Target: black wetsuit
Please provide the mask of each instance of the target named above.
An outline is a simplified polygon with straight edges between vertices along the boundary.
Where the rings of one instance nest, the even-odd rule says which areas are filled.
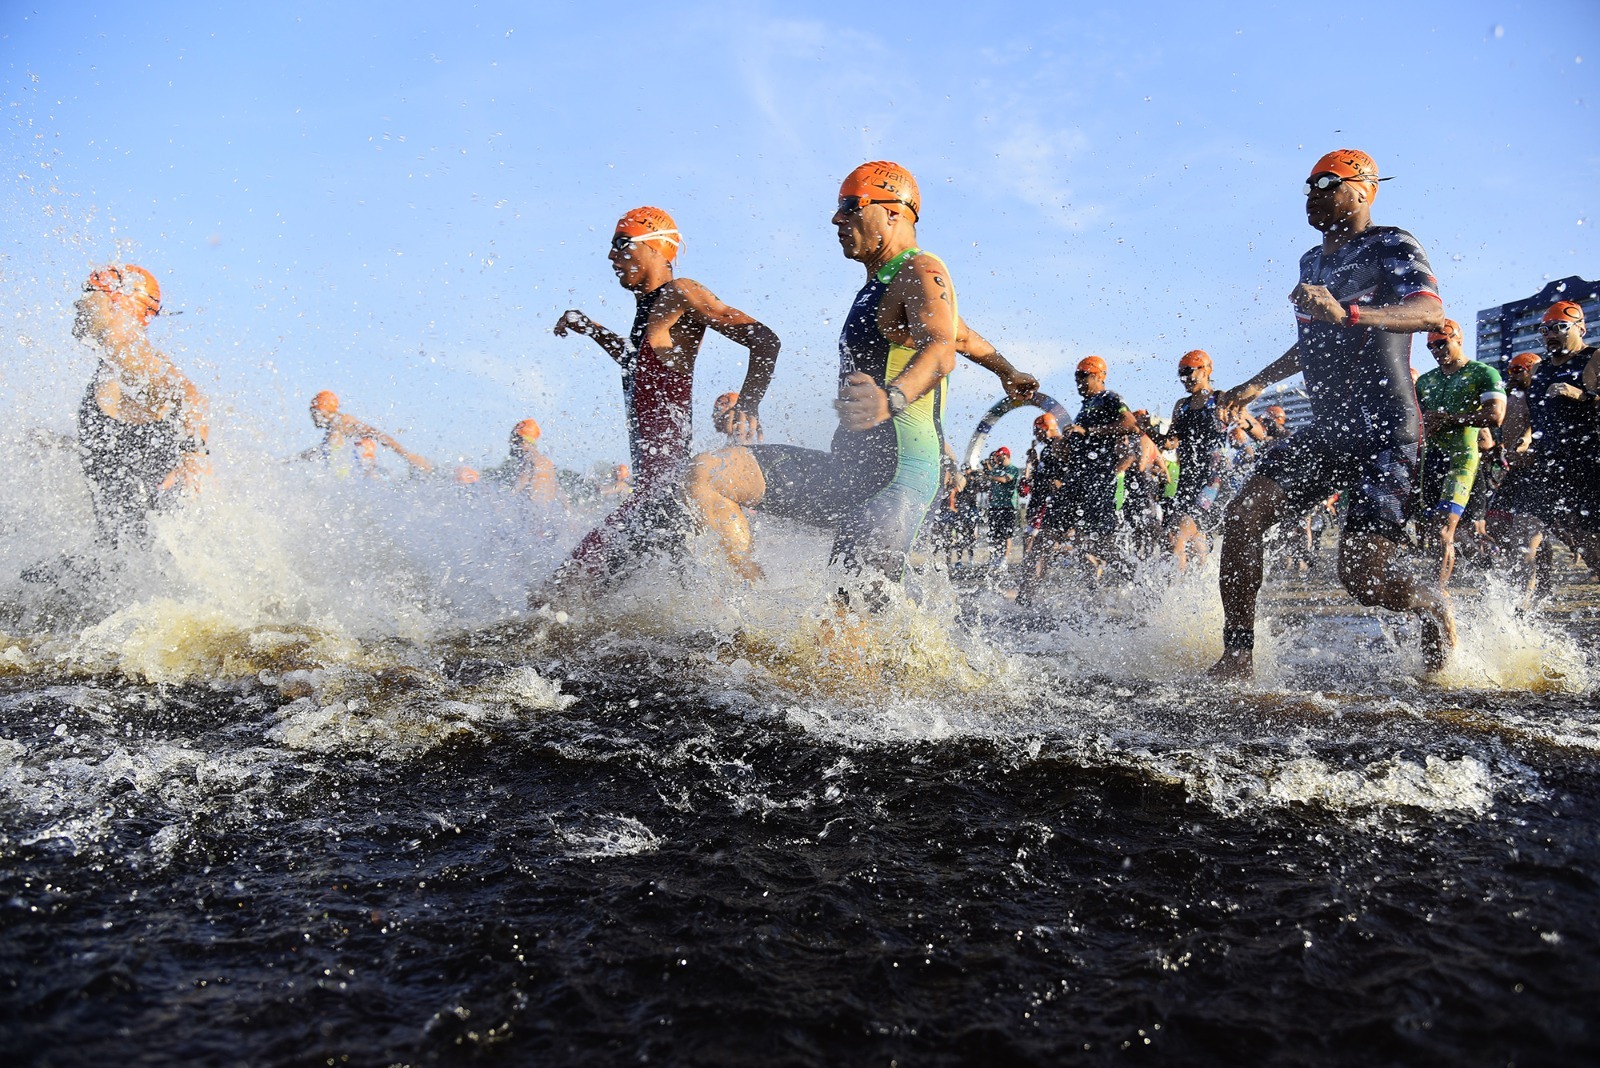
[[[150,511],[162,509],[176,495],[160,493],[160,485],[180,462],[186,441],[177,409],[164,418],[151,423],[136,424],[114,419],[104,413],[96,398],[98,377],[85,395],[78,412],[79,449],[83,470],[90,484],[94,512],[102,537],[115,544],[125,538],[140,542],[148,537],[147,518]]]
[[[1561,383],[1582,390],[1582,373],[1596,350],[1592,346],[1573,354],[1566,362],[1557,366],[1551,358],[1541,362],[1535,371],[1527,394],[1534,461],[1525,472],[1528,510],[1545,522],[1574,524],[1587,529],[1600,530],[1600,442],[1600,409],[1592,401],[1548,396],[1551,387]]]

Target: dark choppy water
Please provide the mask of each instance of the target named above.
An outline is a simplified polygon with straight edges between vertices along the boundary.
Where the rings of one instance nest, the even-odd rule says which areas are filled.
[[[1194,680],[1216,652],[1215,580],[1092,606],[1061,596],[1058,624],[1031,628],[996,596],[926,580],[921,601],[863,621],[834,615],[820,541],[775,528],[761,532],[771,585],[730,595],[703,575],[650,576],[570,617],[513,621],[527,575],[550,567],[574,531],[549,539],[500,503],[432,486],[383,489],[319,484],[263,467],[258,476],[158,524],[157,549],[83,586],[10,582],[0,611],[0,1062],[23,1064],[944,1064],[967,1063],[1589,1064],[1599,1050],[1600,785],[1593,587],[1572,586],[1532,620],[1509,615],[1491,589],[1463,592],[1464,650],[1440,685],[1417,685],[1415,635],[1391,617],[1361,615],[1325,587],[1273,580],[1258,686],[1214,689]],[[9,575],[86,535],[82,501],[40,526],[13,493],[0,558]]]

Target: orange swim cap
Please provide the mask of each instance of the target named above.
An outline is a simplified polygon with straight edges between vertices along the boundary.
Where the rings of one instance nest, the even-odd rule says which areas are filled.
[[[632,243],[649,245],[670,263],[674,261],[682,245],[682,237],[672,217],[662,209],[646,206],[631,210],[618,221],[614,230],[613,244],[618,234],[630,239]]]
[[[1446,319],[1442,329],[1435,331],[1430,331],[1426,337],[1429,344],[1442,340],[1455,340],[1459,342],[1463,340],[1463,336],[1460,325],[1454,320]]]
[[[474,469],[468,466],[463,465],[456,467],[454,474],[455,481],[459,484],[464,485],[476,484],[479,480],[479,473]]]
[[[1560,301],[1550,307],[1542,318],[1541,323],[1547,323],[1556,321],[1571,322],[1584,322],[1585,316],[1582,306],[1574,301]]]
[[[909,209],[915,223],[920,217],[920,194],[916,181],[910,173],[898,164],[886,161],[873,161],[857,166],[842,182],[838,195],[841,200],[848,197],[860,198],[862,202],[880,204],[893,213],[900,213],[902,208]]]
[[[1514,356],[1507,364],[1507,371],[1517,371],[1525,369],[1531,369],[1542,362],[1542,358],[1534,352],[1523,352]]]
[[[108,265],[92,272],[84,286],[85,291],[100,291],[110,295],[114,305],[125,305],[144,324],[161,311],[160,287],[154,276],[147,270],[134,264]]]
[[[1178,366],[1181,369],[1189,367],[1198,367],[1210,372],[1213,366],[1211,358],[1208,353],[1203,350],[1196,349],[1188,352],[1181,357]]]
[[[1084,358],[1077,364],[1076,373],[1086,375],[1098,375],[1104,377],[1108,372],[1107,365],[1103,358],[1096,355],[1092,355]]]
[[[538,423],[531,417],[518,422],[513,429],[513,437],[526,442],[532,442],[538,440],[541,435],[541,429]]]
[[[336,395],[332,391],[324,390],[317,393],[311,401],[310,409],[326,414],[332,414],[338,410],[339,401]]]
[[[620,463],[615,466],[614,477],[619,481],[628,481],[631,477],[631,470],[628,464],[624,463]]]
[[[1052,413],[1046,412],[1037,417],[1033,424],[1033,432],[1036,438],[1047,439],[1061,436],[1058,421]]]
[[[1362,179],[1361,183],[1370,186],[1371,195],[1375,197],[1380,179],[1378,167],[1371,156],[1359,149],[1337,149],[1322,156],[1312,167],[1307,178],[1323,174],[1333,174],[1345,179]]]

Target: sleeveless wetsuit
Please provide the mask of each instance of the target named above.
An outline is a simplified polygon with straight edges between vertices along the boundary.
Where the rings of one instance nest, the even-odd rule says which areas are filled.
[[[637,308],[622,366],[622,380],[635,490],[592,531],[588,532],[568,558],[595,577],[612,575],[649,553],[675,554],[681,547],[686,514],[673,492],[689,455],[692,430],[692,370],[666,362],[644,339],[651,312],[665,286],[637,296]]]
[[[635,319],[629,335],[629,346],[624,358],[622,378],[631,457],[638,489],[646,493],[659,482],[672,480],[691,453],[693,372],[667,362],[643,339],[651,312],[665,286],[648,293],[639,295]]]
[[[1216,506],[1226,480],[1228,461],[1228,430],[1217,407],[1214,390],[1199,407],[1192,407],[1186,402],[1179,404],[1168,434],[1179,439],[1176,451],[1179,467],[1178,483],[1166,518],[1171,525],[1187,516],[1203,529],[1216,524],[1221,519],[1222,509]]]
[[[822,525],[838,525],[832,557],[853,571],[868,563],[894,579],[903,573],[906,557],[939,486],[939,468],[943,442],[941,422],[948,381],[944,379],[890,420],[864,431],[836,430],[829,453],[778,444],[750,447],[766,479],[766,493],[758,507],[765,512]],[[905,251],[872,273],[852,304],[840,337],[840,379],[854,371],[867,374],[883,389],[909,365],[917,350],[890,342],[878,328],[880,301],[903,266],[924,251],[914,248]]]
[[[87,390],[78,412],[79,451],[82,467],[90,485],[94,513],[102,536],[116,543],[126,536],[141,542],[147,535],[147,514],[163,505],[159,487],[181,459],[185,437],[176,409],[163,419],[147,424],[128,423],[108,416],[97,401],[98,375]]]

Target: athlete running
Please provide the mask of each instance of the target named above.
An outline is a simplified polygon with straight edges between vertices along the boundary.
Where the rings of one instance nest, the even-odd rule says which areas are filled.
[[[194,384],[147,337],[147,325],[161,310],[160,288],[153,274],[141,267],[126,263],[92,271],[74,308],[73,335],[98,349],[99,364],[78,410],[78,440],[82,468],[89,481],[95,517],[102,539],[115,546],[126,540],[137,545],[148,538],[148,513],[173,507],[182,497],[198,493],[203,476],[210,474],[206,401]]]
[[[1600,350],[1584,344],[1586,324],[1582,306],[1572,301],[1559,301],[1546,312],[1540,326],[1547,354],[1533,374],[1528,395],[1533,461],[1527,473],[1530,510],[1583,557],[1594,575],[1600,576],[1600,412]]]
[[[1523,607],[1538,588],[1541,571],[1548,567],[1549,549],[1544,543],[1543,523],[1534,515],[1533,492],[1537,488],[1529,477],[1534,460],[1528,396],[1534,371],[1543,359],[1534,352],[1519,353],[1507,363],[1504,378],[1507,389],[1506,416],[1498,432],[1495,451],[1500,478],[1486,511],[1486,533],[1492,545],[1500,549],[1511,566],[1513,587],[1523,590]]]
[[[1211,380],[1213,361],[1207,352],[1197,349],[1189,352],[1179,359],[1177,374],[1187,396],[1175,403],[1165,439],[1177,451],[1178,483],[1166,516],[1170,548],[1180,572],[1186,570],[1190,544],[1195,547],[1197,562],[1204,564],[1208,551],[1208,538],[1221,523],[1230,464],[1229,423],[1223,418]],[[1243,418],[1254,422],[1246,413]]]
[[[1016,602],[1023,607],[1033,602],[1049,570],[1053,557],[1070,549],[1071,513],[1063,501],[1067,486],[1074,476],[1072,465],[1072,448],[1053,414],[1047,412],[1036,417],[1033,426],[1037,457],[1030,478],[1031,506],[1038,509],[1038,533],[1027,543]]]
[[[515,425],[510,436],[510,459],[515,475],[512,492],[529,500],[544,509],[566,511],[568,501],[559,483],[554,462],[539,450],[538,443],[543,431],[533,418],[525,418]]]
[[[750,529],[745,507],[836,528],[832,558],[854,572],[864,567],[898,580],[915,537],[938,488],[946,380],[958,353],[995,372],[1010,397],[1028,397],[1038,386],[1036,378],[1019,372],[959,317],[953,283],[942,260],[915,245],[921,199],[914,178],[896,163],[874,162],[857,167],[842,183],[833,222],[844,256],[864,266],[867,278],[846,316],[840,341],[840,383],[835,407],[840,421],[829,452],[782,445],[735,446],[696,458],[688,483],[689,500],[705,525],[716,533],[735,571],[752,579],[762,573],[750,556]]]
[[[675,221],[662,209],[642,206],[627,213],[616,224],[608,256],[620,285],[636,297],[636,317],[626,340],[575,310],[566,311],[553,330],[558,337],[574,333],[590,337],[621,367],[635,493],[583,539],[557,577],[557,582],[583,575],[596,579],[610,575],[641,550],[675,545],[676,511],[672,495],[690,452],[694,366],[708,328],[748,350],[746,377],[729,416],[730,433],[754,437],[759,434],[759,408],[775,369],[780,346],[778,336],[761,322],[722,301],[699,281],[674,276],[674,264],[683,242]]]
[[[1436,536],[1441,559],[1439,575],[1440,589],[1447,589],[1456,559],[1455,539],[1457,527],[1469,501],[1478,474],[1480,429],[1498,427],[1505,418],[1506,392],[1499,371],[1484,363],[1466,358],[1461,328],[1455,320],[1446,319],[1441,329],[1428,334],[1427,347],[1438,362],[1438,367],[1419,376],[1415,386],[1426,435],[1421,491],[1421,502],[1436,501],[1431,519],[1438,525],[1421,524]]]
[[[987,493],[987,522],[991,569],[998,571],[1006,564],[1017,528],[1021,471],[1018,466],[1012,463],[1010,449],[1002,446],[994,451],[983,463],[984,477]]]
[[[408,450],[393,437],[352,416],[340,411],[338,397],[332,391],[324,390],[315,395],[310,404],[310,415],[314,426],[324,432],[323,442],[300,455],[305,459],[331,460],[347,445],[353,446],[365,439],[370,439],[390,449],[403,459],[417,472],[425,474],[433,470],[432,464],[425,458]]]
[[[1116,483],[1120,468],[1128,457],[1131,438],[1140,433],[1139,425],[1120,396],[1106,387],[1107,365],[1103,358],[1093,354],[1080,360],[1075,372],[1075,383],[1083,404],[1073,424],[1062,432],[1071,442],[1075,473],[1051,506],[1060,508],[1058,519],[1064,529],[1075,530],[1077,546],[1099,567],[1121,563],[1115,540],[1117,518]]]
[[[1262,579],[1265,532],[1280,520],[1298,517],[1335,491],[1351,491],[1338,564],[1340,581],[1362,604],[1417,613],[1422,619],[1424,669],[1439,671],[1456,641],[1453,616],[1441,591],[1415,580],[1396,560],[1414,492],[1421,425],[1409,368],[1410,334],[1442,328],[1444,317],[1435,279],[1423,249],[1406,230],[1371,223],[1371,207],[1380,180],[1376,163],[1364,152],[1344,148],[1324,155],[1313,167],[1306,184],[1306,217],[1323,236],[1321,243],[1300,258],[1300,282],[1289,296],[1296,309],[1298,340],[1280,358],[1218,400],[1226,415],[1240,410],[1269,384],[1303,372],[1311,398],[1313,425],[1270,449],[1226,512],[1219,583],[1224,607],[1223,655],[1210,671],[1214,678],[1238,679],[1252,675],[1257,595]]]

